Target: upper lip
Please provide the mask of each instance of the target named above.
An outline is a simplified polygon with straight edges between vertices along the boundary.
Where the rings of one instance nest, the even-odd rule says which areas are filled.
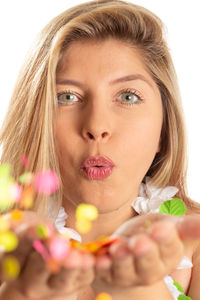
[[[88,157],[82,162],[80,167],[83,168],[95,166],[101,166],[110,167],[114,167],[114,164],[111,159],[105,156],[90,156]]]

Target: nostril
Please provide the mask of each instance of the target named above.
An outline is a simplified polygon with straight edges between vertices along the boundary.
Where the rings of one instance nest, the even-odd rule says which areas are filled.
[[[89,138],[93,139],[93,135],[88,132],[88,134]]]

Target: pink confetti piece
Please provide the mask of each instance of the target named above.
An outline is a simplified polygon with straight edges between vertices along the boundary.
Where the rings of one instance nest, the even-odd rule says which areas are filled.
[[[29,165],[29,161],[26,155],[22,155],[22,159],[21,157],[23,165],[27,167]]]
[[[14,202],[19,202],[22,196],[22,189],[21,185],[17,184],[19,183],[16,183],[12,184],[9,188],[9,196],[12,200]]]
[[[49,195],[53,193],[57,190],[59,185],[59,181],[58,177],[56,173],[50,170],[45,170],[47,171],[43,171],[37,174],[35,180],[35,187],[39,194]]]
[[[45,261],[48,260],[49,256],[49,254],[47,250],[40,240],[34,240],[33,245],[34,249],[39,253],[40,253],[42,257]]]
[[[55,237],[51,242],[49,248],[50,253],[53,258],[57,260],[62,260],[66,257],[69,252],[70,244],[69,245],[69,240],[63,238],[59,236],[57,237]]]

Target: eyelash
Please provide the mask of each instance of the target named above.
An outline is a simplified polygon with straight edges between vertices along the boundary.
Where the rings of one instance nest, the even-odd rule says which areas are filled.
[[[127,88],[122,90],[118,93],[117,97],[124,93],[129,93],[134,95],[137,96],[138,100],[138,104],[137,102],[132,103],[128,103],[122,102],[122,105],[133,106],[131,105],[140,104],[145,100],[143,98],[138,91],[134,90],[128,88],[127,90]],[[66,90],[66,91],[61,92],[57,94],[58,102],[58,104],[63,105],[67,104],[65,103],[59,103],[59,96],[60,96],[64,94],[72,94],[76,96],[78,98],[79,98],[74,92],[70,90]],[[68,105],[72,105],[74,104],[70,104]],[[75,102],[77,102],[76,100]]]

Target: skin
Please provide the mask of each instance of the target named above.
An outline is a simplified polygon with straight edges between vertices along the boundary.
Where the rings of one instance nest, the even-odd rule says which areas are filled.
[[[113,39],[109,39],[100,43],[90,42],[74,42],[64,54],[57,68],[56,81],[56,88],[58,94],[70,89],[74,94],[70,96],[73,102],[59,106],[56,122],[56,139],[59,151],[59,159],[64,186],[63,205],[68,213],[67,226],[75,228],[75,209],[79,203],[87,203],[95,205],[99,212],[98,220],[93,223],[92,230],[83,236],[83,242],[91,241],[103,234],[110,235],[124,222],[136,214],[131,206],[132,201],[137,197],[141,181],[148,170],[156,154],[159,150],[159,144],[163,118],[161,97],[158,88],[147,71],[139,51]],[[90,155],[105,155],[111,158],[115,165],[113,171],[109,177],[103,180],[89,180],[80,169],[81,162]],[[147,79],[149,83],[140,79],[109,85],[109,81],[131,74],[141,74]],[[121,94],[124,88],[134,89],[144,99],[137,105],[138,97],[130,94],[132,105],[124,105],[126,94]],[[61,80],[72,79],[84,84],[84,89],[70,84],[60,84]]]

